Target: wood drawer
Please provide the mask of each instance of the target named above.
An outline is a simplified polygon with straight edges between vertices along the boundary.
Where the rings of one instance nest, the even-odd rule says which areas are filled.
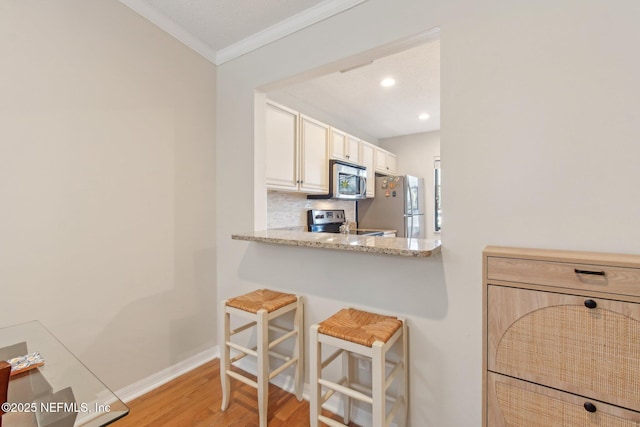
[[[628,410],[593,400],[508,377],[493,373],[488,373],[487,380],[487,416],[486,425],[493,427],[553,427],[557,426],[568,427],[623,427],[640,426],[640,413]],[[596,412],[590,412],[585,409],[586,402],[593,404]]]
[[[503,286],[487,285],[487,370],[493,371],[640,411],[640,304],[605,299],[538,291]],[[587,308],[587,300],[596,303],[596,308]]]
[[[587,264],[558,262],[497,257],[489,256],[487,260],[487,280],[504,281],[576,289],[582,291],[594,291],[625,295],[640,295],[640,269]]]

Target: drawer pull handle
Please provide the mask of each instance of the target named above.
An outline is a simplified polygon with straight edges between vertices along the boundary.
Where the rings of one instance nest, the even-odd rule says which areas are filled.
[[[597,408],[596,407],[593,403],[589,402],[585,402],[584,405],[585,410],[586,410],[591,413],[596,412]]]
[[[574,269],[575,273],[578,274],[592,275],[605,276],[605,271],[596,271],[586,270]]]
[[[596,308],[597,306],[597,302],[591,299],[588,299],[584,301],[584,304],[587,308],[592,309]]]

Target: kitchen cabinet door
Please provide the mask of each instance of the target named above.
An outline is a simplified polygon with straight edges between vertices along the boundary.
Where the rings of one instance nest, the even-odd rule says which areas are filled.
[[[298,191],[298,113],[283,106],[269,102],[266,105],[266,188],[288,191]]]
[[[394,153],[387,152],[386,155],[386,163],[387,169],[391,175],[396,175],[397,173],[397,155],[393,154]]]
[[[347,161],[351,163],[362,164],[361,160],[359,156],[359,144],[360,140],[350,135],[347,135],[345,147]]]
[[[397,172],[397,157],[396,155],[376,146],[376,153],[375,157],[376,161],[376,172],[387,175],[395,175]]]
[[[347,160],[347,153],[345,149],[346,146],[347,136],[345,133],[334,128],[331,128],[331,142],[330,140],[331,148],[331,153],[330,158],[338,160]]]
[[[329,169],[328,165],[329,153],[329,138],[330,130],[329,126],[305,115],[300,115],[300,123],[301,127],[300,138],[300,179],[299,186],[300,190],[309,193],[327,193],[329,190]]]
[[[337,129],[331,127],[331,147],[330,158],[333,159],[345,161],[350,163],[361,164],[359,161],[359,139]]]

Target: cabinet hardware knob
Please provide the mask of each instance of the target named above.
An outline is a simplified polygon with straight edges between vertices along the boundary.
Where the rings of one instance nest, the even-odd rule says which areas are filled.
[[[584,301],[584,304],[587,308],[592,309],[596,308],[597,306],[597,302],[591,299],[588,299]]]
[[[574,269],[575,273],[577,274],[594,275],[605,276],[605,271],[594,271],[586,270]]]
[[[591,413],[596,412],[597,408],[596,407],[593,403],[589,402],[585,402],[584,405],[585,410],[586,410]]]

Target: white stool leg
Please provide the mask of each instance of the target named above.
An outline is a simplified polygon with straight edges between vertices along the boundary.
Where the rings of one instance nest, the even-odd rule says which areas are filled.
[[[321,387],[318,381],[321,376],[321,366],[322,362],[321,355],[321,345],[318,340],[318,325],[312,325],[310,329],[310,427],[318,427],[319,423],[321,391]]]
[[[351,383],[352,361],[352,357],[350,352],[344,349],[342,356],[342,373],[346,378],[346,383],[344,384],[346,387],[350,387]],[[346,394],[342,394],[343,398],[344,413],[343,416],[344,424],[349,424],[350,418],[351,402],[351,398]]]
[[[385,427],[386,409],[385,384],[385,355],[383,351],[384,342],[375,341],[372,346],[372,397],[373,401],[372,410],[372,427]]]
[[[227,300],[222,301],[220,309],[223,317],[222,326],[222,330],[220,335],[222,338],[222,350],[220,364],[220,374],[222,386],[222,397],[221,410],[224,411],[228,408],[230,399],[230,379],[227,373],[230,368],[230,350],[227,343],[230,339],[230,316],[226,309]]]
[[[259,416],[260,427],[267,427],[268,390],[269,380],[268,330],[268,312],[262,308],[257,314],[257,388]]]
[[[297,330],[294,357],[297,358],[294,380],[295,393],[298,401],[302,401],[303,397],[303,387],[304,365],[304,326],[303,328],[304,320],[304,314],[303,301],[299,295],[297,298],[297,306],[294,321],[294,330]]]

